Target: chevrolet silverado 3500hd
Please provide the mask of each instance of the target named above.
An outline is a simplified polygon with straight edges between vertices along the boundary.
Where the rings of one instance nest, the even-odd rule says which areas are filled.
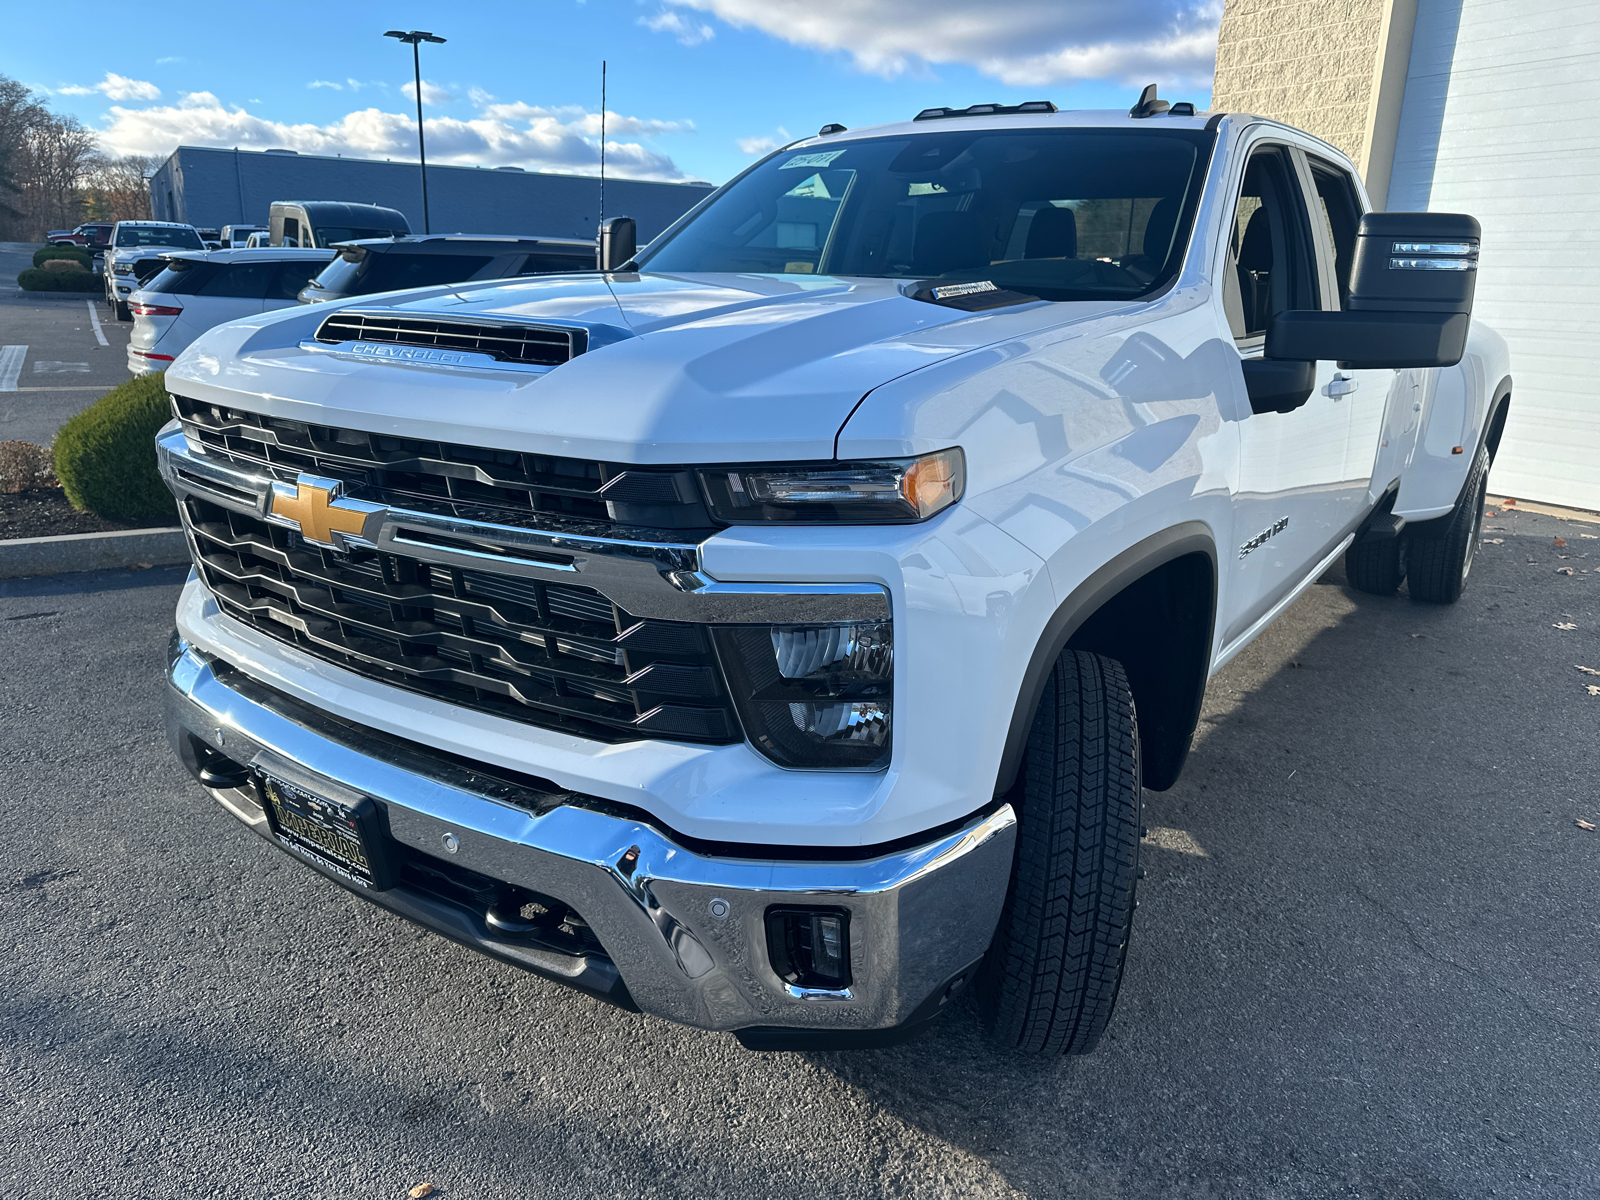
[[[850,132],[834,125],[751,166],[638,253],[618,231],[596,273],[455,285],[243,318],[198,338],[165,375],[175,413],[157,448],[194,552],[170,657],[168,723],[174,749],[225,810],[315,871],[449,938],[621,1005],[767,1047],[871,1044],[913,1031],[965,989],[1002,1045],[1053,1053],[1091,1050],[1111,1019],[1135,909],[1142,788],[1168,789],[1182,770],[1207,681],[1342,555],[1354,587],[1448,604],[1465,586],[1511,385],[1504,341],[1470,317],[1480,230],[1466,215],[1373,212],[1348,159],[1312,136],[1261,118],[1167,106],[1148,92],[1132,112],[1057,112],[1051,103],[928,110],[906,123]]]

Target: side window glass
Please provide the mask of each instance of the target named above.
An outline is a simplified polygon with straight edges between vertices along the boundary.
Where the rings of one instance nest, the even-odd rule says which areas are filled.
[[[1244,342],[1263,337],[1271,318],[1280,311],[1318,307],[1314,263],[1303,201],[1281,151],[1269,148],[1255,151],[1248,162],[1230,236],[1228,262],[1223,281],[1225,308],[1235,339]]]
[[[1319,201],[1317,207],[1326,225],[1335,254],[1334,272],[1337,282],[1341,308],[1347,303],[1351,269],[1362,208],[1354,185],[1346,172],[1325,162],[1312,158],[1309,162]]]
[[[268,282],[277,265],[270,263],[235,263],[222,268],[199,288],[195,294],[207,296],[249,299],[260,299],[264,297]]]
[[[266,295],[268,300],[296,300],[300,291],[320,272],[322,265],[314,261],[298,260],[275,264],[275,275]]]
[[[300,246],[300,232],[298,219],[285,217],[283,225],[283,245],[288,246]]]

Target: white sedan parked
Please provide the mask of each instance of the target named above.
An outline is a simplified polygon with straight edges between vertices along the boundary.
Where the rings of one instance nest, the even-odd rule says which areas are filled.
[[[165,268],[129,300],[135,324],[128,347],[128,368],[136,376],[165,370],[177,355],[206,330],[233,319],[296,305],[298,292],[334,257],[331,250],[264,248],[174,253],[164,256]]]

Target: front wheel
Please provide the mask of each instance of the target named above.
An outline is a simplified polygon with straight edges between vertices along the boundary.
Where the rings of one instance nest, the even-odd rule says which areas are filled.
[[[129,322],[133,320],[133,316],[130,306],[126,303],[119,300],[113,300],[113,306],[116,319],[120,322]]]
[[[1120,984],[1135,905],[1142,797],[1138,737],[1133,699],[1121,663],[1098,655],[1068,649],[1057,659],[1036,713],[1016,787],[1008,798],[1017,811],[1017,841],[1008,896],[993,941],[975,982],[975,1000],[984,1023],[1001,1044],[1033,1053],[1085,1054],[1094,1049],[1109,1023]]]
[[[1444,604],[1455,603],[1464,592],[1481,534],[1490,461],[1486,449],[1480,446],[1456,508],[1448,516],[1442,535],[1430,538],[1408,537],[1407,568],[1410,594],[1414,600]]]

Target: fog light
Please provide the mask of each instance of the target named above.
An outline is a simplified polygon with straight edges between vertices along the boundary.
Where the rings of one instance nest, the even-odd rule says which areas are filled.
[[[851,981],[847,910],[832,908],[772,908],[765,914],[770,963],[779,978],[796,987],[832,990],[848,987]]]
[[[867,621],[826,625],[722,626],[714,631],[731,692],[752,745],[780,765],[801,768],[882,769],[889,760],[892,719],[893,645],[891,621]]]

